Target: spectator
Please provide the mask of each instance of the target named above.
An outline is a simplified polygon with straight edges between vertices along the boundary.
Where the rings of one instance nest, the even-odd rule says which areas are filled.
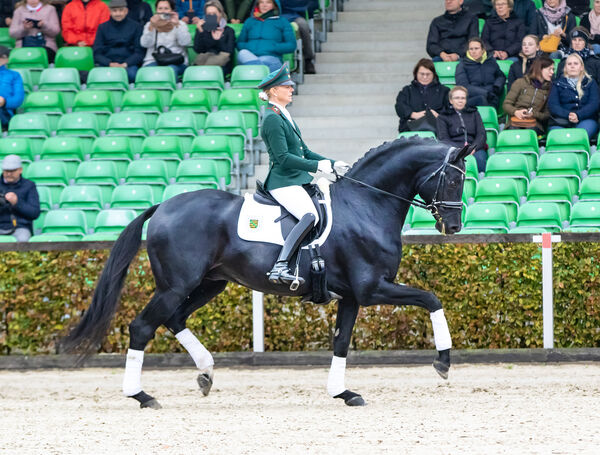
[[[590,38],[587,32],[587,30],[581,27],[575,27],[570,34],[570,47],[563,51],[559,51],[561,56],[567,56],[573,53],[577,53],[583,60],[586,72],[598,83],[600,80],[600,60],[589,47],[588,44]],[[559,64],[556,72],[560,75],[564,73],[565,59],[563,58]]]
[[[520,49],[520,43],[526,33],[525,25],[516,15],[513,10],[514,5],[513,0],[493,0],[494,10],[486,21],[482,31],[482,39],[488,52],[495,58],[501,60],[511,59],[516,61],[516,57]]]
[[[473,154],[476,160],[479,172],[485,172],[487,156],[486,147],[486,134],[482,119],[476,108],[467,105],[467,100],[468,90],[464,87],[457,85],[450,90],[449,95],[449,101],[451,106],[444,109],[437,118],[437,137],[439,141],[443,141],[457,147],[462,147],[467,144],[471,145],[474,151]]]
[[[55,7],[40,0],[27,0],[15,10],[9,31],[11,37],[16,39],[16,47],[44,47],[47,51],[49,63],[53,63],[57,48],[55,37],[60,31],[59,22]]]
[[[513,10],[516,15],[525,25],[526,29],[526,33],[535,33],[536,13],[536,8],[534,2],[531,0],[514,0],[514,5]]]
[[[189,24],[197,24],[200,19],[204,18],[204,5],[206,0],[192,0],[192,5],[193,12],[190,8],[190,0],[176,0],[177,10],[179,17],[184,23]]]
[[[541,39],[540,46],[541,50],[550,53],[557,51],[559,45],[568,46],[568,35],[576,25],[575,16],[570,12],[570,8],[566,5],[565,0],[545,0],[544,4],[541,8],[537,10],[537,15],[534,33]],[[557,42],[550,42],[551,34],[561,39]]]
[[[567,0],[566,2],[568,7],[571,9],[572,13],[576,16],[581,16],[586,13],[590,11],[590,0]]]
[[[598,132],[597,116],[600,97],[597,83],[586,73],[583,61],[576,52],[567,56],[564,72],[553,84],[548,102],[551,117],[549,121],[549,129],[568,127],[571,128],[575,127],[585,129],[590,139]]]
[[[199,20],[194,40],[194,50],[197,54],[193,65],[217,65],[222,67],[225,74],[229,74],[232,69],[232,62],[235,49],[235,34],[232,28],[227,26],[227,19],[222,4],[217,0],[207,0],[205,6],[204,17],[216,16],[216,20],[217,28],[213,30],[204,30],[205,19]]]
[[[315,74],[316,72],[313,61],[314,57],[313,45],[311,33],[309,25],[305,16],[312,17],[314,11],[319,8],[318,0],[280,0],[282,8],[282,16],[292,22],[296,23],[298,27],[298,31],[302,42],[302,47],[304,62],[304,72],[307,74]]]
[[[527,74],[523,77],[516,80],[512,86],[503,103],[503,109],[508,115],[507,128],[514,129],[523,128],[534,129],[539,137],[543,135],[545,130],[545,124],[548,119],[550,114],[548,109],[547,102],[554,72],[554,62],[548,57],[544,55],[536,59],[532,64]]]
[[[479,35],[478,18],[462,8],[463,0],[445,0],[445,4],[446,12],[442,15],[434,18],[430,26],[427,39],[427,53],[432,57],[433,61],[458,61],[465,49],[468,39]]]
[[[128,10],[126,0],[111,0],[109,4],[111,19],[99,26],[93,48],[94,52],[94,61],[98,66],[121,67],[126,69],[130,83],[134,82],[136,73],[144,58],[144,51],[140,44],[140,39],[142,32],[142,26],[134,20],[128,18]]]
[[[498,109],[499,99],[504,89],[506,78],[493,57],[488,57],[483,45],[483,41],[479,38],[471,38],[468,43],[468,50],[465,56],[457,66],[456,70],[455,79],[457,84],[466,87],[470,94],[469,99],[469,106],[491,106]]]
[[[580,26],[585,27],[590,33],[590,44],[591,44],[595,54],[600,55],[600,0],[594,0],[593,7],[591,11],[583,16],[580,23]]]
[[[543,54],[539,49],[539,38],[535,35],[526,35],[521,42],[521,51],[519,54],[519,59],[511,65],[508,76],[507,89],[509,90],[514,82],[528,73],[532,63],[537,57]]]
[[[146,55],[143,62],[143,66],[158,66],[158,63],[153,54],[162,50],[170,51],[171,54],[179,54],[181,57],[178,62],[167,65],[172,67],[177,77],[181,76],[188,64],[187,47],[191,42],[191,37],[186,24],[182,21],[178,19],[178,15],[174,10],[174,5],[173,0],[157,0],[156,5],[156,13],[145,26],[140,41],[142,47],[147,48]]]
[[[7,155],[2,162],[2,178],[0,182],[0,193],[4,195],[0,197],[0,235],[13,235],[19,243],[28,241],[32,234],[33,228],[33,221],[40,216],[40,209],[39,196],[34,182],[21,177],[23,169],[20,157],[17,155]]]
[[[62,34],[65,44],[71,46],[92,46],[94,42],[98,26],[110,19],[110,13],[107,5],[100,0],[73,0],[65,6],[62,15]]]
[[[225,10],[231,22],[231,23],[238,24],[244,22],[248,18],[250,9],[254,0],[225,0]]]
[[[152,15],[152,10],[150,5],[146,2],[142,0],[127,0],[127,6],[129,11],[127,17],[129,19],[131,19],[138,23],[143,27],[150,19]]]
[[[11,25],[13,13],[15,9],[15,0],[4,0],[0,2],[0,27],[8,27]]]
[[[288,21],[280,15],[281,8],[278,0],[257,0],[250,18],[244,24],[237,43],[239,51],[237,61],[241,64],[265,64],[271,72],[279,69],[282,65],[283,54],[294,52],[296,45],[296,40],[294,31]]]
[[[439,113],[443,108],[448,107],[448,88],[440,83],[432,60],[424,58],[419,60],[413,70],[413,81],[399,92],[396,99],[395,109],[400,119],[398,132],[409,131],[429,131],[436,132],[436,119]]]
[[[474,15],[479,18],[486,19],[492,11],[492,0],[464,0],[463,7],[464,9],[468,10],[469,13]]]
[[[6,66],[9,57],[10,49],[4,46],[0,46],[0,121],[3,129],[6,129],[11,118],[14,114],[14,112],[23,102],[25,96],[24,92],[23,83],[20,75],[15,71],[9,70]]]

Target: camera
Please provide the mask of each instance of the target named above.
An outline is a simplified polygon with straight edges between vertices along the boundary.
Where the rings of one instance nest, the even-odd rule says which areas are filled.
[[[161,16],[162,19],[165,20],[170,20],[171,18],[171,14],[169,13],[162,13]]]

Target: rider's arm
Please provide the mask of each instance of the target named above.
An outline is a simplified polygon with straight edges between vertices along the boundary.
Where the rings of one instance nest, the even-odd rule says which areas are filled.
[[[262,133],[265,138],[265,142],[267,142],[276,162],[281,166],[287,168],[303,170],[309,172],[317,172],[318,164],[318,159],[306,159],[289,152],[287,141],[284,131],[282,122],[286,121],[279,116],[272,115],[265,117],[263,124],[263,129]],[[317,156],[317,154],[312,154]]]

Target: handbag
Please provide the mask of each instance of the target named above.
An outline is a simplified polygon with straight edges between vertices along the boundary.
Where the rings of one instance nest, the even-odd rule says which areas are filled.
[[[530,118],[521,119],[513,114],[510,118],[510,125],[511,127],[531,129],[535,128],[537,126],[537,122],[534,117]],[[538,91],[536,87],[531,101],[529,110],[532,111],[534,101]]]
[[[542,39],[539,43],[540,50],[543,52],[548,53],[556,52],[561,41],[561,37],[554,34],[551,34]],[[566,30],[566,24],[567,20],[565,18],[565,25],[562,30],[564,34]]]
[[[38,34],[23,37],[22,42],[22,46],[25,47],[45,47],[46,43],[46,41],[42,33],[38,33]]]
[[[178,53],[174,53],[169,49],[162,45],[157,47],[157,39],[158,31],[156,31],[155,38],[154,53],[153,51],[152,55],[156,62],[159,66],[178,65],[182,65],[184,62],[184,56]]]
[[[428,108],[425,115],[419,119],[409,119],[406,123],[407,129],[410,131],[430,131],[436,134],[437,130],[436,118]]]

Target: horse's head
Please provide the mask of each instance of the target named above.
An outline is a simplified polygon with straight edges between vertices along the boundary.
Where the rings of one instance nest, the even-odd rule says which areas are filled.
[[[466,146],[461,149],[453,148],[448,149],[442,161],[432,166],[433,170],[423,177],[417,187],[417,191],[431,210],[436,220],[436,229],[443,234],[454,234],[462,228],[461,217],[463,205],[462,197],[465,173],[465,158],[470,152],[470,148]]]

